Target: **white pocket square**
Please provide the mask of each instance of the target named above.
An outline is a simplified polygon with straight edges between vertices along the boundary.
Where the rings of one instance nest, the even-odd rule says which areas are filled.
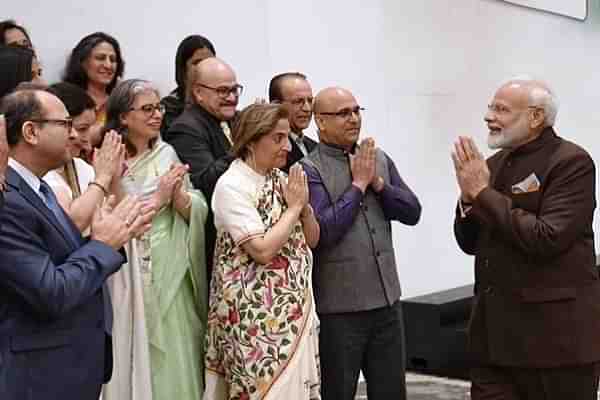
[[[529,176],[522,181],[511,186],[511,190],[513,194],[519,194],[526,193],[535,192],[539,190],[541,185],[539,180],[535,173],[531,173]]]

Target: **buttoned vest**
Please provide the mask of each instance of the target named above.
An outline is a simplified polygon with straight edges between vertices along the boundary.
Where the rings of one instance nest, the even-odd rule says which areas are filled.
[[[385,216],[377,195],[372,189],[368,188],[355,218],[350,228],[339,241],[325,248],[316,248],[313,276],[316,303],[318,313],[338,313],[370,310],[390,305],[400,298],[401,292],[393,249],[391,223]],[[345,151],[320,142],[314,151],[301,161],[317,170],[328,193],[330,204],[334,204],[352,184],[349,156]],[[381,150],[377,150],[377,174],[383,178],[387,184],[390,180],[387,157]]]

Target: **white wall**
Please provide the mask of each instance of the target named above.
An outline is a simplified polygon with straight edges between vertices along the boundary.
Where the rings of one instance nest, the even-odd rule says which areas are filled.
[[[40,1],[24,0],[3,4],[3,15],[16,18],[27,26],[44,64],[49,81],[57,79],[69,51],[82,36],[97,30],[108,31],[120,40],[126,62],[126,77],[142,77],[155,81],[164,93],[173,88],[175,51],[180,39],[191,33],[204,34],[214,42],[219,56],[228,61],[238,73],[238,79],[247,88],[241,103],[247,104],[257,97],[264,97],[269,79],[275,73],[293,69],[307,73],[315,90],[334,84],[350,88],[366,109],[363,132],[373,136],[394,159],[402,176],[417,193],[424,207],[421,223],[413,228],[395,225],[395,243],[405,298],[472,282],[472,260],[457,249],[452,234],[453,213],[457,191],[449,155],[452,142],[458,134],[473,135],[481,148],[485,146],[486,131],[482,119],[486,106],[498,83],[515,74],[528,73],[549,80],[561,98],[557,128],[563,136],[582,144],[600,164],[600,142],[597,138],[600,77],[597,73],[600,57],[596,44],[599,38],[600,5],[590,5],[588,20],[583,22],[494,0],[344,1],[289,0],[245,1],[171,1],[147,0],[143,2],[103,0],[103,7],[88,8],[69,0]]]

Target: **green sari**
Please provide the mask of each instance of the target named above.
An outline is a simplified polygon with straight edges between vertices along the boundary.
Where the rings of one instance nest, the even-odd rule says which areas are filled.
[[[207,287],[204,248],[204,225],[208,209],[202,193],[193,189],[186,176],[186,189],[192,200],[188,223],[170,206],[164,208],[153,218],[151,230],[139,240],[134,240],[128,250],[129,263],[136,265],[140,272],[147,341],[149,345],[149,360],[153,400],[197,400],[201,399],[204,385],[204,355],[203,340],[205,335],[207,310]],[[133,163],[123,178],[123,187],[126,194],[149,195],[156,190],[161,175],[168,171],[171,164],[180,162],[173,148],[160,140],[150,152]],[[134,383],[131,399],[149,400],[147,390],[135,389]],[[126,305],[115,303],[115,309]],[[134,358],[133,364],[144,362]],[[116,352],[120,351],[117,340]],[[126,335],[130,332],[120,332]]]

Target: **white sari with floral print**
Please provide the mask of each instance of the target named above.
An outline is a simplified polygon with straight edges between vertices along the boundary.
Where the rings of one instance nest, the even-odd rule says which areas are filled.
[[[220,399],[278,399],[305,400],[320,399],[320,379],[318,355],[318,324],[312,292],[312,253],[305,240],[301,223],[296,223],[288,241],[269,264],[258,264],[240,246],[251,238],[262,235],[276,223],[287,207],[280,189],[286,178],[284,173],[276,169],[264,177],[256,173],[238,158],[218,181],[213,198],[213,207],[218,235],[215,256],[215,265],[211,285],[206,344],[206,388],[204,400]]]

